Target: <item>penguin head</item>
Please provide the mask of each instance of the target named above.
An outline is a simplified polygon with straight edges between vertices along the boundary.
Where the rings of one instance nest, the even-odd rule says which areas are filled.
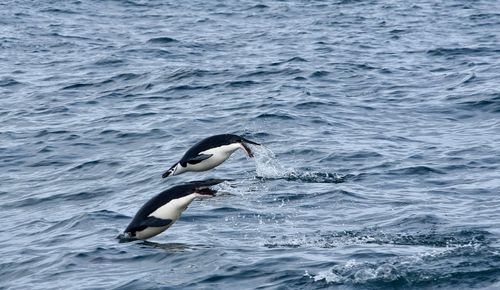
[[[212,186],[220,183],[226,180],[222,179],[207,179],[209,180],[199,181],[194,181],[187,184],[190,188],[189,191],[190,191],[196,194],[200,197],[214,197],[217,192],[217,190],[210,188]]]
[[[169,176],[174,175],[175,172],[177,168],[178,163],[175,164],[169,169],[164,173],[163,172],[162,178],[165,178]]]
[[[200,197],[214,197],[217,192],[217,190],[212,189],[208,187],[200,187],[195,189],[194,193]]]

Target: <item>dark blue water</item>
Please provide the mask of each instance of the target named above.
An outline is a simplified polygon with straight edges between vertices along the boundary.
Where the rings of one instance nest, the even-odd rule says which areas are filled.
[[[500,288],[500,2],[492,0],[464,1],[188,1],[5,1],[0,4],[0,185],[0,289],[319,289],[353,289]],[[176,183],[207,178],[233,178],[219,187],[219,195],[213,199],[194,202],[171,229],[147,242],[120,243],[116,238],[146,200]],[[186,174],[162,180],[160,175],[182,156],[187,148],[206,136],[225,132],[241,134],[267,146],[257,150],[254,161],[239,152],[217,169],[199,174]]]

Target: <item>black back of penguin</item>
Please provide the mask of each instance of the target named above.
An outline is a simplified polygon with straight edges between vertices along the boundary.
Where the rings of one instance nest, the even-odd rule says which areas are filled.
[[[214,148],[239,142],[245,141],[245,139],[237,135],[231,134],[219,134],[221,135],[216,135],[208,137],[200,141],[191,147],[184,155],[179,162],[184,166],[190,158],[197,155],[201,152]]]
[[[225,180],[219,179],[211,179],[204,181],[196,181],[183,184],[172,187],[166,190],[155,196],[149,200],[141,207],[125,230],[125,232],[133,233],[138,230],[141,226],[144,220],[152,213],[160,207],[175,199],[181,198],[190,194],[201,188],[212,186],[220,183]]]

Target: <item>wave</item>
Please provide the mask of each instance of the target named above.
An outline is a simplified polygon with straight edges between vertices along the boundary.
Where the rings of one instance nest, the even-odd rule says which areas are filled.
[[[495,48],[487,47],[462,47],[448,48],[438,47],[440,48],[430,49],[426,53],[432,56],[444,56],[448,57],[463,56],[486,56],[498,53],[500,50]]]
[[[0,79],[0,87],[5,87],[16,86],[22,84],[22,83],[18,81],[13,78],[5,77],[4,77]]]
[[[292,114],[286,113],[281,113],[277,112],[275,113],[262,113],[257,116],[256,115],[256,119],[268,119],[287,120],[295,120],[298,118]]]
[[[179,42],[179,41],[173,38],[167,37],[155,37],[157,38],[152,38],[147,41],[148,43],[157,44],[163,44]]]
[[[299,74],[303,71],[301,70],[296,68],[284,67],[286,68],[278,69],[280,68],[266,69],[260,68],[257,70],[246,72],[245,73],[238,76],[238,78],[244,78],[267,77],[286,76],[290,76],[292,75]]]
[[[303,62],[307,62],[309,61],[301,57],[296,56],[298,57],[293,57],[289,59],[277,62],[271,63],[271,66],[278,66],[283,64],[290,63],[299,62],[299,63]]]
[[[96,159],[94,160],[84,161],[77,165],[69,169],[68,171],[77,171],[86,169],[87,170],[91,169],[97,166],[98,165],[106,163],[106,161],[102,159]]]
[[[110,220],[117,221],[121,220],[125,221],[130,219],[130,217],[111,210],[98,210],[73,216],[69,218],[57,221],[51,222],[53,224],[41,230],[40,230],[39,234],[44,234],[44,236],[64,236],[66,232],[70,232],[76,229],[84,229],[89,230],[98,224],[102,224],[105,227],[107,226]],[[111,230],[111,228],[107,229],[103,228],[103,230]]]
[[[337,104],[333,101],[323,102],[325,101],[318,101],[304,100],[294,105],[294,108],[296,108],[300,110],[304,109],[324,109],[335,105]]]
[[[328,71],[319,70],[317,71],[316,71],[309,76],[311,78],[321,78],[326,76],[330,74],[330,72]]]
[[[76,83],[74,84],[68,85],[63,87],[62,90],[72,90],[79,89],[92,86],[95,84],[91,83]]]
[[[419,166],[413,166],[407,167],[391,170],[390,169],[389,174],[400,175],[406,176],[411,175],[421,175],[440,174],[444,174],[446,173],[442,171],[428,166],[421,165]]]
[[[462,100],[458,103],[459,107],[465,110],[471,111],[475,110],[496,113],[500,112],[500,93],[492,93],[490,94],[473,95]]]
[[[49,8],[46,8],[48,9],[41,9],[40,12],[52,13],[55,14],[77,14],[79,13],[69,9]]]
[[[105,57],[94,62],[93,65],[99,66],[110,67],[115,67],[121,66],[126,64],[126,60],[124,59],[120,59],[113,57]]]
[[[260,10],[267,9],[270,7],[264,4],[257,4],[247,9],[248,10],[254,10],[252,9]]]
[[[147,90],[151,88],[152,84],[146,81],[140,83],[135,86],[126,86],[123,84],[128,84],[135,80],[137,82],[142,79],[146,79],[144,78],[148,75],[146,74],[124,73],[120,73],[105,79],[93,82],[87,81],[81,81],[66,85],[61,88],[62,91],[72,91],[85,90],[93,88],[112,88],[111,92],[110,94],[114,96],[118,94],[118,90],[129,92],[133,89]],[[118,84],[124,88],[119,89],[113,88]],[[81,101],[77,101],[77,102],[73,104],[77,104]]]

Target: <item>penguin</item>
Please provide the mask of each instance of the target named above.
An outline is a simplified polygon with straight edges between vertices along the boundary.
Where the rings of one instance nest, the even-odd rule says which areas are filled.
[[[209,197],[213,197],[217,191],[209,188],[226,180],[218,179],[210,179],[210,180],[190,182],[172,187],[155,196],[148,201],[141,207],[125,230],[122,238],[131,239],[137,239],[144,240],[155,236],[163,232],[175,223],[182,213],[195,198],[200,197],[204,198]]]
[[[220,135],[215,135],[202,140],[190,148],[184,155],[179,162],[176,163],[161,176],[163,178],[180,174],[191,171],[205,171],[213,168],[219,165],[229,158],[237,149],[242,149],[249,157],[253,157],[253,154],[248,144],[257,145],[261,144],[249,140],[237,135],[229,134],[222,134]]]

